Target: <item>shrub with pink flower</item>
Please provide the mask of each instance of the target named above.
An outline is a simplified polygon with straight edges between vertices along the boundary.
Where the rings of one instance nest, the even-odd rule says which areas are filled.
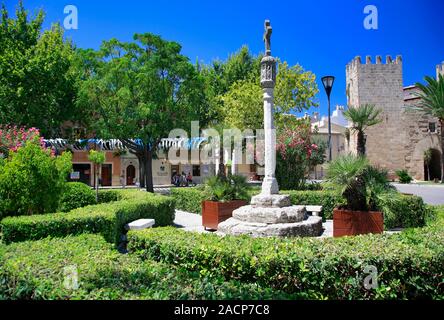
[[[43,137],[40,137],[40,133],[38,129],[32,128],[27,129],[23,127],[14,126],[10,125],[0,125],[0,154],[3,154],[4,157],[7,157],[10,152],[16,152],[20,147],[24,146],[27,141],[34,140],[38,140],[38,142],[42,148],[45,148]]]
[[[277,151],[277,157],[276,176],[281,189],[301,189],[304,187],[310,164],[310,160],[312,155],[319,147],[311,141],[311,123],[304,119],[302,120],[293,120],[286,123],[278,130],[277,135],[276,147]]]

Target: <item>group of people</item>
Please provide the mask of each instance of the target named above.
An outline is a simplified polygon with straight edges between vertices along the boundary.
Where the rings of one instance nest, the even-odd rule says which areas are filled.
[[[173,184],[177,187],[185,187],[192,186],[193,184],[193,178],[190,172],[187,176],[184,171],[183,173],[179,175],[177,172],[175,172],[172,177],[172,184]]]

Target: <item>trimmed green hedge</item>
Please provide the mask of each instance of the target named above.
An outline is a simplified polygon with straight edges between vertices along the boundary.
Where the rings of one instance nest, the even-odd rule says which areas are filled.
[[[60,199],[59,207],[59,211],[68,212],[74,209],[96,204],[96,200],[94,191],[87,185],[83,183],[77,182],[71,182],[66,184],[65,190],[63,192]]]
[[[384,213],[384,221],[386,230],[399,227],[405,228],[416,227],[421,227],[425,225],[425,220],[433,218],[433,211],[428,208],[420,197],[416,196],[407,196],[399,193],[394,197],[388,197],[379,203]],[[340,195],[333,191],[323,190],[307,190],[303,191],[295,190],[283,190],[279,193],[289,195],[293,204],[302,205],[319,205],[323,207],[321,214],[324,220],[333,219],[333,211],[335,207],[345,204],[345,200]],[[176,188],[171,190],[171,195],[176,201],[176,208],[183,211],[201,214],[201,202],[206,200],[202,190],[198,188]],[[260,190],[252,190],[250,193],[251,197],[261,192]]]
[[[287,190],[289,191],[281,191],[280,194],[288,194],[293,204],[302,205],[319,205],[323,207],[323,211],[321,212],[321,216],[325,219],[333,219],[333,209],[339,205],[343,204],[345,202],[340,195],[334,192],[330,191],[320,190],[321,191],[316,190],[312,191],[311,190],[303,191]]]
[[[31,242],[17,243],[9,245],[0,245],[0,300],[8,299],[35,300],[62,300],[71,299],[82,300],[171,299],[218,299],[288,299],[294,296],[282,292],[261,287],[255,284],[241,283],[237,281],[225,281],[221,278],[210,278],[169,265],[152,261],[142,261],[135,256],[119,254],[116,250],[99,235],[69,236],[65,238],[47,239]],[[78,288],[65,287],[65,283],[73,286],[74,281],[66,281],[66,276],[76,272],[78,277]]]
[[[412,228],[425,226],[428,220],[434,221],[435,217],[434,209],[426,205],[421,197],[415,196],[398,194],[396,197],[388,197],[380,200],[378,206],[380,206],[384,214],[384,223],[385,229],[402,228]]]
[[[289,293],[298,293],[299,297],[310,299],[413,299],[425,298],[444,299],[444,228],[442,224],[421,229],[415,229],[395,235],[371,235],[333,239],[257,239],[227,236],[222,238],[215,235],[191,233],[171,228],[161,228],[129,233],[129,252],[137,255],[144,259],[152,259],[183,267],[206,275],[223,276],[228,279],[257,283],[261,286],[269,287]],[[364,279],[369,275],[364,271],[367,266],[376,266],[378,273],[378,289],[365,290]]]
[[[36,240],[45,238],[49,236],[54,237],[63,237],[69,235],[75,235],[83,233],[99,233],[103,235],[107,241],[118,243],[120,239],[120,235],[124,232],[124,226],[128,223],[135,220],[143,218],[151,218],[156,220],[156,226],[163,226],[172,225],[175,215],[174,202],[173,198],[150,194],[142,191],[132,190],[134,191],[127,190],[119,192],[122,200],[113,202],[80,208],[67,213],[58,213],[42,215],[15,217],[9,217],[2,220],[1,225],[3,236],[3,240],[7,243],[29,240]]]
[[[298,191],[293,190],[289,191],[282,191],[279,193],[290,195],[293,204],[304,205],[323,205],[323,216],[328,219],[332,219],[333,211],[334,207],[343,202],[341,197],[334,192],[326,191]],[[180,210],[201,214],[201,202],[206,200],[202,190],[198,188],[173,188],[171,191],[171,195],[176,201],[176,208]],[[253,190],[249,193],[253,196],[259,194],[261,190]]]
[[[98,198],[98,202],[99,204],[104,203],[108,203],[121,200],[124,194],[125,194],[130,190],[99,190]]]
[[[171,196],[175,199],[176,205],[176,209],[182,210],[188,212],[201,214],[201,202],[206,200],[205,196],[202,190],[197,188],[171,188]]]

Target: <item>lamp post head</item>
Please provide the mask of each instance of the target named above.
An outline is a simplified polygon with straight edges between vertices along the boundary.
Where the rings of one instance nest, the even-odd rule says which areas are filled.
[[[335,79],[335,77],[333,76],[326,76],[322,78],[322,82],[328,97],[330,97],[330,96],[333,86]]]

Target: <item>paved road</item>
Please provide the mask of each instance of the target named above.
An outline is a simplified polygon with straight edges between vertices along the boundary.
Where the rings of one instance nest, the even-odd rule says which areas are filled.
[[[444,185],[437,185],[435,186],[431,185],[403,184],[398,184],[394,183],[393,185],[402,193],[408,193],[417,195],[423,198],[426,203],[433,205],[437,205],[444,204]]]

